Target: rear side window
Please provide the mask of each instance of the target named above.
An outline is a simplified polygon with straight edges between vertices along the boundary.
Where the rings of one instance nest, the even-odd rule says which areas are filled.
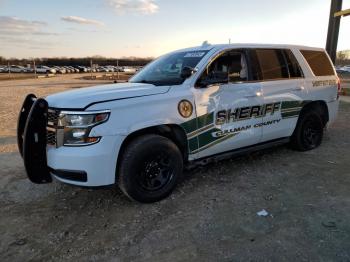
[[[260,78],[262,78],[258,80],[266,80],[264,81],[271,80],[289,78],[288,70],[284,57],[282,50],[274,49],[256,49],[255,52],[257,61],[258,61],[260,68]]]
[[[284,52],[288,68],[289,72],[289,77],[292,78],[299,78],[303,76],[300,66],[297,60],[291,50],[287,49],[283,51]]]
[[[308,63],[312,70],[315,76],[325,76],[334,75],[334,70],[332,65],[325,52],[321,51],[307,50],[300,50],[300,51]]]

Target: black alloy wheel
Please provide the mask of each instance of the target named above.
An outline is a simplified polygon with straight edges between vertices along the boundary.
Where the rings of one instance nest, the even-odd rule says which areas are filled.
[[[311,150],[317,148],[321,144],[323,137],[323,130],[325,125],[317,111],[313,110],[308,111],[304,112],[299,116],[298,122],[291,139],[290,143],[291,147],[299,151],[306,151]]]
[[[141,187],[146,190],[151,192],[156,191],[167,185],[173,177],[174,172],[175,168],[174,166],[175,162],[171,161],[170,156],[167,152],[163,152],[157,156],[151,157],[147,160],[141,168],[139,172],[140,177],[138,181]]]
[[[183,157],[179,149],[174,142],[167,138],[156,134],[146,134],[129,141],[118,162],[118,169],[116,175],[120,189],[131,199],[139,202],[148,203],[158,201],[168,196],[173,190],[182,177],[183,165]]]
[[[313,149],[320,145],[322,138],[322,129],[323,129],[320,123],[317,119],[312,119],[310,118],[305,121],[303,128],[303,133],[302,135],[303,143],[307,149]]]

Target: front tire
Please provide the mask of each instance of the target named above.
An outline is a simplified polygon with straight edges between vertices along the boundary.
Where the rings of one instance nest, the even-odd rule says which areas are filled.
[[[314,149],[318,147],[322,143],[324,125],[320,115],[315,111],[311,110],[306,112],[301,115],[299,119],[295,130],[291,138],[291,144],[292,148],[301,151],[306,151]]]
[[[123,153],[120,160],[118,179],[118,183],[121,190],[131,199],[140,202],[149,203],[158,201],[168,196],[173,190],[182,176],[183,166],[183,160],[182,155],[178,147],[170,140],[162,136],[150,134],[139,137],[130,142]]]

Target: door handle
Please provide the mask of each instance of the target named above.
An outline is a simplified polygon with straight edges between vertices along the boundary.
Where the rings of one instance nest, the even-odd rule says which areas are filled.
[[[257,92],[250,94],[244,96],[247,98],[259,97],[262,96],[262,92],[258,91]]]

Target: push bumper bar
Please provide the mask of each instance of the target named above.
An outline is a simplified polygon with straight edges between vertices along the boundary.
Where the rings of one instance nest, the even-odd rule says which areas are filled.
[[[27,175],[31,182],[38,184],[49,183],[53,181],[50,173],[50,170],[47,165],[46,144],[47,132],[46,128],[47,124],[47,118],[48,104],[46,100],[41,98],[36,98],[34,94],[29,94],[25,99],[18,117],[17,134],[17,140],[19,152],[23,158],[25,168]]]

